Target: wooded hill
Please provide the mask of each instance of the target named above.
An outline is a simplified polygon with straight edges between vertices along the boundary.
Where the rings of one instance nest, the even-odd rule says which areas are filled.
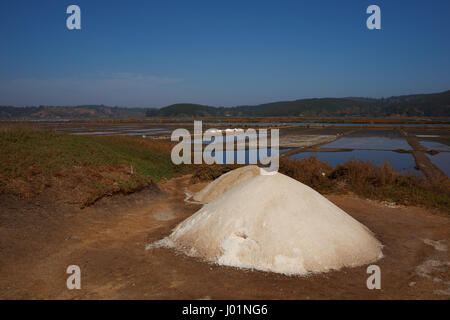
[[[441,93],[408,95],[377,99],[352,97],[344,98],[325,98],[303,99],[292,101],[284,101],[255,105],[247,105],[232,107],[216,107],[189,103],[175,104],[158,109],[111,107],[102,105],[64,106],[15,107],[11,106],[0,106],[0,119],[4,120],[27,119],[122,119],[152,117],[263,117],[293,116],[316,117],[343,117],[348,116],[371,117],[387,117],[391,116],[412,117],[450,117],[450,90]]]
[[[225,107],[215,107],[196,104],[176,104],[158,109],[149,109],[146,116],[167,117],[219,116],[256,116],[260,117],[271,116],[365,116],[371,117],[384,116],[415,116],[446,117],[450,117],[450,90],[442,93],[399,96],[387,98],[378,99],[351,97],[347,98],[327,98],[303,99],[292,101],[285,101],[249,106]]]

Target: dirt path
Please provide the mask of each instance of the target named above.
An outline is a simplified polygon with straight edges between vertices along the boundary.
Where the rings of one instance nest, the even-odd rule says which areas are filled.
[[[167,236],[175,225],[199,209],[199,205],[185,202],[184,188],[189,187],[189,177],[186,176],[161,183],[156,187],[126,196],[117,196],[101,200],[92,207],[81,210],[65,207],[53,207],[49,204],[28,204],[12,199],[0,199],[3,208],[0,218],[0,299],[34,299],[38,298],[75,299],[392,299],[448,299],[450,295],[450,219],[431,214],[419,208],[393,208],[371,201],[349,196],[330,196],[332,201],[371,229],[385,246],[383,250],[385,257],[377,263],[382,271],[382,290],[370,290],[366,289],[366,266],[304,277],[289,277],[281,275],[211,265],[164,248],[145,249],[146,245]],[[66,285],[66,267],[73,264],[81,268],[81,290],[67,290]]]

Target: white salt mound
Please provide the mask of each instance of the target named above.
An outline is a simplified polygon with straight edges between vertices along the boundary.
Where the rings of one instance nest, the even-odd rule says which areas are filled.
[[[258,175],[236,185],[178,225],[170,236],[163,240],[165,244],[180,250],[189,255],[222,265],[261,270],[293,275],[297,274],[301,275],[311,272],[323,272],[344,267],[354,267],[374,262],[382,257],[382,245],[365,226],[354,219],[317,192],[305,185],[280,173],[272,175]]]
[[[233,170],[222,175],[193,196],[193,200],[203,203],[208,203],[214,200],[220,196],[225,192],[237,185],[243,182],[260,174],[260,168],[255,165],[250,165]]]

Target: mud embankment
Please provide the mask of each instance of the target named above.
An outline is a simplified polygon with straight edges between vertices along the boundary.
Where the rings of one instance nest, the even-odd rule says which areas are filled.
[[[396,129],[405,137],[408,143],[412,149],[412,154],[415,160],[416,165],[417,169],[421,171],[429,179],[439,178],[442,177],[446,177],[445,173],[443,172],[431,162],[429,158],[425,154],[428,150],[423,146],[419,142],[414,134],[409,133],[402,128]]]
[[[297,146],[288,151],[281,154],[280,157],[288,157],[295,154],[309,150],[311,150],[330,143],[337,140],[342,137],[353,134],[360,129],[351,130],[346,132],[334,135],[316,136],[320,138],[305,140],[299,140],[302,136],[293,137],[287,136],[281,137],[280,146],[282,147]]]

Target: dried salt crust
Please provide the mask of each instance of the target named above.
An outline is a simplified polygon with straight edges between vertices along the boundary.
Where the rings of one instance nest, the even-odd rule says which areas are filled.
[[[232,171],[219,178],[204,189],[197,198],[207,202],[200,210],[177,226],[171,235],[149,248],[163,245],[177,249],[188,255],[197,257],[221,265],[248,268],[292,275],[301,275],[369,264],[382,258],[382,245],[365,226],[354,219],[313,189],[291,178],[279,173],[271,175],[254,175],[254,165]]]

